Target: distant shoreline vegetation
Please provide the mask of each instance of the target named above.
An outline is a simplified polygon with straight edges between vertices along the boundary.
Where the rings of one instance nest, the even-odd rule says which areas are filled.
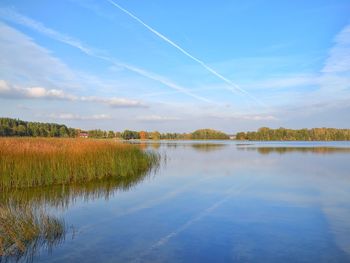
[[[79,129],[69,128],[66,125],[53,123],[28,122],[17,119],[5,118],[0,118],[0,137],[61,137],[66,138],[70,137],[73,138],[77,137],[90,138],[115,138],[127,140],[135,139],[148,140],[160,140],[164,139],[169,140],[204,140],[208,139],[217,140],[225,140],[230,139],[228,135],[220,131],[209,129],[203,129],[197,130],[191,133],[161,133],[157,131],[148,132],[146,131],[138,131],[126,130],[122,132],[104,131],[99,129],[84,131]]]
[[[266,127],[262,127],[255,132],[240,132],[236,134],[236,140],[261,141],[350,141],[350,129],[323,128],[301,129],[296,130],[290,129],[281,128],[275,129],[271,129]]]
[[[263,127],[255,131],[239,132],[235,135],[229,135],[223,132],[212,129],[200,129],[190,133],[161,133],[157,131],[142,131],[124,130],[123,132],[107,131],[97,129],[85,131],[80,129],[70,128],[63,124],[32,122],[28,122],[17,119],[5,118],[0,118],[0,137],[39,137],[88,138],[103,139],[107,138],[111,139],[132,140],[227,140],[232,139],[236,140],[259,141],[350,141],[350,129],[324,128],[300,129],[289,129],[285,128],[271,129],[267,127]]]
[[[17,119],[5,118],[0,118],[0,136],[5,137],[15,136],[20,137],[77,137],[79,130],[72,128],[68,128],[66,125],[53,123],[28,122]]]

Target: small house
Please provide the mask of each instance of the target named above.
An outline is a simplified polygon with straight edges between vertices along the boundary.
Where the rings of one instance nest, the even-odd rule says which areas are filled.
[[[80,138],[88,138],[88,133],[86,132],[80,132],[78,136]]]

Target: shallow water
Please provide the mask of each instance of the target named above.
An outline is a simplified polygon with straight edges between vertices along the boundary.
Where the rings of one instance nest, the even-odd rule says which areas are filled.
[[[44,247],[33,258],[33,262],[350,262],[350,142],[344,142],[239,142],[212,141],[208,142],[170,142],[142,144],[141,147],[157,151],[164,157],[160,168],[147,175],[131,179],[125,182],[107,181],[82,185],[16,191],[2,194],[2,200],[10,200],[35,206],[45,206],[51,214],[63,219],[69,227],[65,239],[49,252]],[[21,262],[29,259],[22,257]]]

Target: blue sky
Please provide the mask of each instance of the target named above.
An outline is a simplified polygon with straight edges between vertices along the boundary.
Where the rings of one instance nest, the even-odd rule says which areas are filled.
[[[295,128],[326,127],[349,128],[350,118],[350,0],[300,1],[210,1],[204,2],[192,1],[78,0],[44,1],[38,0],[26,1],[2,0],[0,6],[0,115],[27,120],[64,123],[73,127],[88,129],[97,128],[119,130],[130,129],[187,132],[195,129],[209,127],[232,133],[242,130],[251,130],[262,126]]]

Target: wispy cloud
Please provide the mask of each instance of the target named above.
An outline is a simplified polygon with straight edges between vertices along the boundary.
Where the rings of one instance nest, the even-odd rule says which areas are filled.
[[[244,84],[245,87],[251,89],[261,89],[265,90],[270,89],[279,89],[290,88],[310,86],[319,85],[321,81],[320,82],[320,77],[319,75],[315,75],[295,74],[296,75],[279,76],[274,78],[270,78]]]
[[[161,33],[150,26],[142,20],[135,15],[130,12],[113,1],[111,0],[107,0],[109,3],[116,7],[120,10],[125,13],[136,21],[142,25],[161,39],[169,44],[194,61],[201,65],[204,68],[212,74],[220,79],[230,86],[226,88],[229,90],[235,92],[239,91],[247,96],[252,99],[259,104],[265,106],[265,104],[261,101],[245,90],[243,89],[238,85],[232,82],[232,81],[221,74],[208,65],[203,61],[191,54],[172,40],[165,36]]]
[[[239,119],[249,120],[258,121],[274,121],[278,120],[278,118],[272,115],[243,115],[239,116],[235,116],[234,118]]]
[[[212,118],[222,119],[244,121],[242,120],[253,121],[276,121],[279,119],[275,116],[270,114],[240,114],[222,113],[218,113],[214,114],[209,114],[208,116]]]
[[[53,89],[47,89],[43,87],[21,87],[10,84],[3,80],[0,80],[0,98],[17,99],[39,99],[60,100],[90,102],[105,104],[111,107],[118,108],[128,107],[129,108],[136,108],[145,107],[147,106],[139,101],[123,98],[115,98],[117,97],[106,98],[94,96],[78,96],[64,92],[63,90]]]
[[[111,107],[120,108],[124,107],[129,108],[143,108],[147,107],[147,106],[139,101],[135,100],[128,99],[124,98],[114,98],[116,97],[109,98],[105,98],[93,96],[89,96],[87,97],[80,97],[79,99],[80,101],[93,102],[105,104],[109,105]]]
[[[9,84],[4,80],[0,80],[0,97],[5,98],[18,99],[16,98],[22,99],[20,98],[35,99],[51,99],[72,100],[76,100],[79,98],[75,96],[74,95],[68,94],[61,90],[55,89],[44,89],[46,88],[35,86],[37,87],[29,87],[25,88]]]
[[[176,121],[181,120],[180,118],[176,117],[165,116],[155,115],[148,115],[146,116],[140,116],[136,118],[137,120],[141,121],[158,122],[172,121]]]
[[[248,89],[265,91],[269,94],[271,103],[282,103],[274,112],[280,115],[284,112],[288,115],[300,116],[306,114],[321,114],[328,111],[339,109],[339,107],[345,108],[350,99],[350,25],[346,25],[334,38],[334,43],[328,52],[328,57],[325,59],[323,68],[319,72],[310,74],[297,73],[282,75],[272,78],[258,80],[251,82],[245,83],[244,87]],[[305,109],[307,106],[307,112]]]
[[[101,90],[105,91],[109,90],[113,92],[122,86],[129,85],[127,86],[135,85],[134,81],[130,83],[106,77],[102,78],[90,72],[86,72],[71,68],[49,50],[37,44],[33,39],[14,28],[0,21],[0,78],[14,84],[19,84],[25,86],[41,86],[52,89],[59,89],[84,92],[89,91]]]
[[[44,117],[47,117],[52,119],[67,120],[108,120],[112,119],[113,118],[109,115],[105,114],[85,115],[82,115],[70,113],[52,113],[54,114],[49,114]]]
[[[324,66],[320,72],[319,80],[319,89],[313,93],[311,95],[309,99],[315,101],[315,97],[320,102],[324,104],[337,104],[337,101],[341,102],[341,101],[350,99],[350,55],[350,25],[348,24],[335,36],[334,41],[334,45],[329,49],[328,56],[324,63]]]
[[[85,54],[91,57],[97,58],[104,61],[108,62],[117,67],[121,67],[142,76],[160,83],[167,87],[175,90],[186,95],[207,103],[212,103],[210,100],[203,97],[195,94],[185,88],[181,86],[176,84],[162,76],[156,74],[129,64],[120,62],[113,58],[109,56],[103,51],[94,49],[83,43],[79,40],[56,31],[43,25],[43,24],[16,12],[11,9],[6,8],[2,8],[0,11],[0,17],[5,19],[27,27],[55,40],[61,42],[70,46],[78,49]]]
[[[185,94],[194,98],[201,101],[209,103],[213,103],[214,102],[210,100],[201,96],[199,96],[195,94],[189,90],[172,82],[164,77],[158,75],[133,66],[127,65],[124,64],[124,66],[131,70],[140,74],[141,75],[159,82],[169,87],[178,92]]]
[[[350,72],[350,25],[347,25],[342,31],[338,33],[334,40],[335,44],[329,51],[329,55],[322,70],[323,73],[333,73]]]
[[[78,40],[66,35],[46,27],[42,24],[34,20],[20,14],[8,8],[1,8],[0,11],[0,16],[8,20],[12,21],[30,28],[45,35],[74,47],[80,49],[82,52],[87,53],[91,53],[94,51],[89,47],[85,46]]]
[[[39,83],[42,85],[54,87],[57,85],[61,85],[67,88],[73,88],[75,89],[80,87],[80,79],[75,72],[68,67],[59,59],[55,57],[46,49],[33,42],[32,39],[11,27],[5,24],[0,22],[0,77],[5,78],[9,80],[30,83]]]

